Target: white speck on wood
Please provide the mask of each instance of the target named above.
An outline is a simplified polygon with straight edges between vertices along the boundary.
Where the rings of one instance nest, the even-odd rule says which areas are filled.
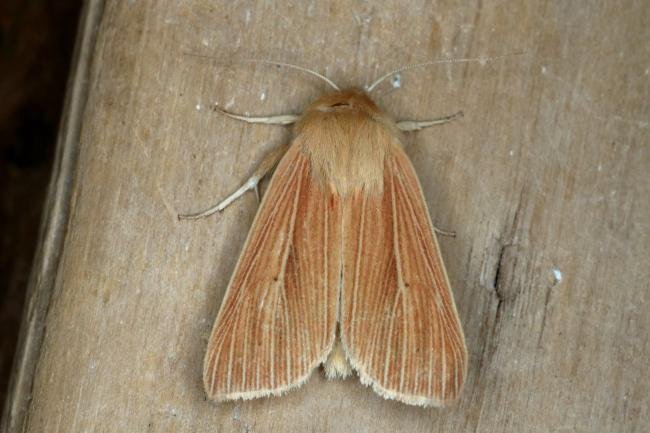
[[[402,77],[401,73],[397,72],[391,79],[391,84],[393,88],[400,88],[402,84]]]
[[[560,269],[558,268],[554,268],[552,271],[555,282],[557,283],[561,282],[562,278],[562,273]]]

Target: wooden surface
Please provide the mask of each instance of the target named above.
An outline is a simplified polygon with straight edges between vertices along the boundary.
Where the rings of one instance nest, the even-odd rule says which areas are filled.
[[[172,432],[438,431],[469,432],[645,432],[650,421],[649,404],[650,158],[650,6],[646,1],[525,3],[481,2],[340,2],[226,2],[188,1],[90,2],[82,23],[78,51],[41,246],[34,272],[11,394],[2,422],[4,432]],[[247,64],[232,68],[182,53],[202,53],[222,59],[271,59],[301,64],[322,72],[343,86],[363,85],[388,70],[404,64],[438,58],[503,54],[519,50],[525,55],[489,64],[446,65],[404,73],[400,89],[384,84],[374,97],[395,118],[430,118],[465,110],[462,121],[409,135],[406,140],[436,226],[457,231],[457,237],[440,240],[467,341],[470,365],[465,389],[456,405],[444,410],[414,408],[382,399],[355,379],[328,383],[317,370],[306,386],[281,398],[215,405],[204,400],[200,371],[207,337],[257,205],[252,193],[218,216],[197,222],[177,222],[176,213],[203,209],[236,188],[270,147],[289,140],[290,129],[248,125],[218,116],[208,108],[216,102],[239,113],[267,114],[297,112],[326,88],[321,82],[297,72]]]

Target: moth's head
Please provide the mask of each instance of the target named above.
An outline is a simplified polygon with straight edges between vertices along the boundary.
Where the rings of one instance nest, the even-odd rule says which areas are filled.
[[[346,113],[365,114],[372,117],[380,113],[380,110],[364,90],[356,89],[346,89],[329,93],[322,96],[308,106],[305,112],[335,113],[340,114]]]

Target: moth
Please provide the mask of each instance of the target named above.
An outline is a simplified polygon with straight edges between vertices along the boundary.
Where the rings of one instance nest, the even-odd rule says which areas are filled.
[[[413,65],[385,75],[366,88],[342,90],[328,78],[308,69],[277,62],[266,62],[299,69],[324,79],[333,89],[310,104],[301,115],[246,117],[218,110],[232,118],[253,123],[294,125],[291,144],[274,148],[241,188],[217,205],[201,213],[178,216],[187,219],[204,217],[221,210],[248,191],[257,191],[259,181],[277,165],[229,283],[208,343],[202,376],[208,398],[219,401],[276,396],[302,385],[321,364],[328,378],[345,378],[356,372],[361,381],[385,398],[421,406],[443,406],[457,399],[466,376],[467,354],[464,337],[435,233],[415,171],[403,148],[402,133],[448,122],[463,113],[432,120],[396,122],[368,96],[379,83],[398,71],[423,65]]]

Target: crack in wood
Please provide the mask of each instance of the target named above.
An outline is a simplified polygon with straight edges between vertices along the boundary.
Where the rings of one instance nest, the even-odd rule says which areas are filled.
[[[503,276],[506,274],[502,271],[505,266],[505,256],[506,248],[518,245],[511,239],[516,239],[515,233],[518,231],[523,210],[523,204],[525,200],[525,186],[523,186],[520,191],[519,198],[509,229],[504,228],[503,233],[509,232],[507,236],[502,236],[511,240],[511,241],[502,243],[498,254],[492,286],[498,299],[503,302],[506,298],[506,292],[504,286]]]
[[[514,299],[518,293],[508,296],[507,284],[505,278],[506,274],[505,270],[506,264],[506,249],[517,245],[511,241],[501,244],[499,250],[495,267],[494,277],[492,283],[492,287],[497,301],[492,329],[492,335],[495,335],[497,326],[500,322],[505,301]],[[521,187],[518,201],[509,230],[504,229],[504,233],[509,231],[509,239],[516,239],[515,233],[516,233],[520,224],[525,194],[525,186]],[[517,261],[515,256],[512,264],[508,263],[512,269],[516,266]]]
[[[493,288],[495,296],[497,301],[492,331],[493,336],[496,330],[496,327],[499,322],[501,318],[503,304],[506,298],[501,286],[502,268],[504,265],[503,261],[506,247],[509,245],[503,244],[500,249],[497,261],[496,268],[493,281]]]
[[[505,299],[505,296],[501,289],[500,280],[502,276],[501,271],[504,264],[503,263],[504,255],[506,247],[510,245],[507,244],[503,244],[499,251],[492,287],[493,286],[494,291],[498,301],[501,302]]]

